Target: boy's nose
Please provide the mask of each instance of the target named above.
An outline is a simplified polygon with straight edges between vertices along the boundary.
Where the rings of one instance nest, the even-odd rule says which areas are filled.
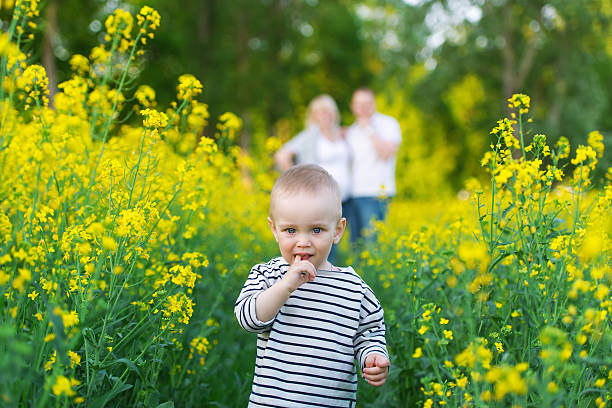
[[[297,245],[299,247],[309,247],[310,245],[310,240],[305,236],[300,236],[298,240]]]

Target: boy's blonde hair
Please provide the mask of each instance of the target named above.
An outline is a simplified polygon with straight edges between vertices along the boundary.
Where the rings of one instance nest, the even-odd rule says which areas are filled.
[[[342,216],[342,203],[341,194],[339,186],[335,179],[324,169],[321,166],[313,164],[300,164],[290,168],[281,174],[277,179],[271,191],[270,206],[270,217],[273,218],[276,202],[281,195],[292,195],[302,193],[327,193],[333,196],[334,202],[334,208],[329,208],[339,220]]]

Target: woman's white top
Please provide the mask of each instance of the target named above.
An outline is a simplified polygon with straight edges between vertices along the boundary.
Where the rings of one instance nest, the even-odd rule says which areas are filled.
[[[315,164],[319,165],[332,175],[339,185],[343,201],[348,198],[351,190],[351,155],[348,145],[344,139],[340,138],[333,141],[329,140],[322,134],[317,126],[311,126],[300,133],[284,145],[281,149],[290,151],[296,155],[296,162],[299,164]]]

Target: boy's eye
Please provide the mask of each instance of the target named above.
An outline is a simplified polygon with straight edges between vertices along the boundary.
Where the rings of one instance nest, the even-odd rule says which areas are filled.
[[[316,234],[320,233],[322,231],[320,227],[315,227],[314,229],[313,227],[313,232]]]
[[[287,228],[286,231],[290,234],[294,234],[296,232],[295,228]]]

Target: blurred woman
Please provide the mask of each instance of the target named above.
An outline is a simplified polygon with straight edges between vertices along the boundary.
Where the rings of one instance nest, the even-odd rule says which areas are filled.
[[[278,150],[274,157],[276,164],[282,172],[296,164],[308,163],[321,165],[338,182],[342,195],[342,204],[343,216],[347,218],[349,209],[348,205],[349,195],[351,188],[351,156],[350,151],[341,131],[339,110],[333,98],[326,94],[315,97],[310,103],[306,112],[305,129],[289,141]],[[330,256],[332,264],[335,254],[335,247]]]
[[[338,108],[333,98],[325,94],[315,97],[309,104],[306,115],[306,128],[279,149],[274,158],[279,170],[284,171],[295,164],[310,163],[319,165],[329,172],[339,184],[343,197],[344,203],[349,197],[351,175],[350,170],[350,152],[347,144],[342,135]]]

